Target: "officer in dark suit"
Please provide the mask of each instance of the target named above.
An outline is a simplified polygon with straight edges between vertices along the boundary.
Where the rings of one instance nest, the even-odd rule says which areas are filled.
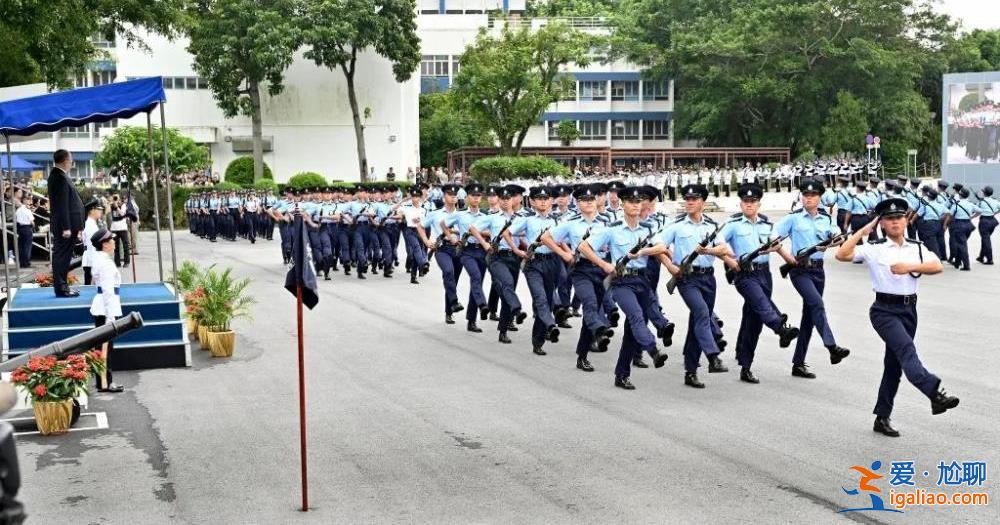
[[[47,180],[50,206],[50,227],[54,241],[52,259],[53,287],[57,297],[76,297],[80,293],[69,288],[67,282],[67,277],[74,245],[83,226],[84,205],[80,196],[68,175],[73,163],[72,154],[66,150],[60,149],[53,154],[54,166]]]

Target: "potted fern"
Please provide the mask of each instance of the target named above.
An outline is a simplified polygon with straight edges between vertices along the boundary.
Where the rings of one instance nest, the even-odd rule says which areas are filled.
[[[238,279],[233,278],[231,267],[220,272],[209,268],[204,272],[201,281],[205,294],[201,307],[200,322],[207,327],[206,343],[213,357],[232,357],[235,345],[235,334],[230,325],[235,318],[251,318],[251,307],[256,300],[247,293],[250,282],[250,278]]]

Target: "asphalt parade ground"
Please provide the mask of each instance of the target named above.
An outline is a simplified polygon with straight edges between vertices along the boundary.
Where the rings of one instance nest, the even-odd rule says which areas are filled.
[[[679,297],[666,294],[663,277],[659,289],[664,312],[678,326],[665,368],[633,371],[634,392],[614,388],[612,372],[621,336],[620,328],[608,353],[590,355],[596,373],[577,371],[574,350],[581,319],[575,318],[543,358],[530,353],[530,317],[508,346],[497,344],[496,322],[480,321],[484,334],[467,333],[462,311],[453,326],[444,324],[443,290],[436,267],[415,286],[401,271],[393,280],[374,275],[363,281],[338,273],[329,283],[319,278],[320,304],[305,315],[311,512],[300,512],[298,417],[294,297],[282,288],[287,268],[281,264],[278,241],[208,243],[183,231],[177,233],[177,258],[233,267],[237,275],[250,277],[258,301],[253,321],[237,321],[237,350],[232,359],[214,359],[192,342],[192,368],[115,373],[126,393],[94,395],[88,412],[105,411],[109,429],[75,431],[61,437],[18,436],[23,486],[19,496],[33,523],[607,523],[619,521],[641,523],[1000,523],[1000,500],[981,507],[907,507],[902,514],[878,511],[838,513],[840,509],[870,507],[870,492],[846,493],[859,488],[858,466],[870,469],[879,460],[877,488],[890,509],[888,491],[981,492],[997,496],[992,471],[981,486],[937,486],[940,463],[986,462],[988,470],[999,467],[1000,393],[1000,267],[974,264],[971,273],[953,270],[921,279],[917,346],[923,362],[961,402],[959,408],[932,417],[928,400],[903,379],[892,420],[903,436],[894,440],[872,432],[873,409],[885,349],[867,319],[872,293],[866,267],[827,260],[826,309],[838,344],[852,350],[847,360],[833,367],[815,334],[808,361],[818,378],[811,380],[791,377],[792,348],[779,349],[777,337],[765,329],[753,368],[761,384],[741,383],[733,354],[743,301],[720,275],[716,312],[725,321],[727,374],[699,373],[707,388],[699,391],[683,385],[681,347],[687,328],[687,311]],[[802,303],[789,282],[778,278],[775,262],[775,302],[797,326]],[[138,280],[157,280],[153,233],[142,233]],[[914,463],[913,486],[890,486],[890,463]],[[466,276],[459,283],[459,298],[467,304]],[[972,258],[979,254],[977,233],[969,242]],[[525,305],[531,305],[525,284],[518,289]]]

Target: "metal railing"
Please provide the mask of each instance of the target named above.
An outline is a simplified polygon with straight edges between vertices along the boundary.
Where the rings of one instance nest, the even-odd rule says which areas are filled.
[[[534,25],[543,26],[555,23],[561,23],[575,29],[607,29],[612,27],[611,19],[604,17],[560,17],[530,18],[513,15],[488,15],[488,28],[500,27],[507,25],[512,28],[526,27],[530,27]]]

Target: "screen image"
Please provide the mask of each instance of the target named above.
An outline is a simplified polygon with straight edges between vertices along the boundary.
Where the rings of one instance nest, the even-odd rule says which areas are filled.
[[[976,83],[954,84],[950,86],[950,98],[947,109],[946,164],[1000,164],[1000,82]]]

